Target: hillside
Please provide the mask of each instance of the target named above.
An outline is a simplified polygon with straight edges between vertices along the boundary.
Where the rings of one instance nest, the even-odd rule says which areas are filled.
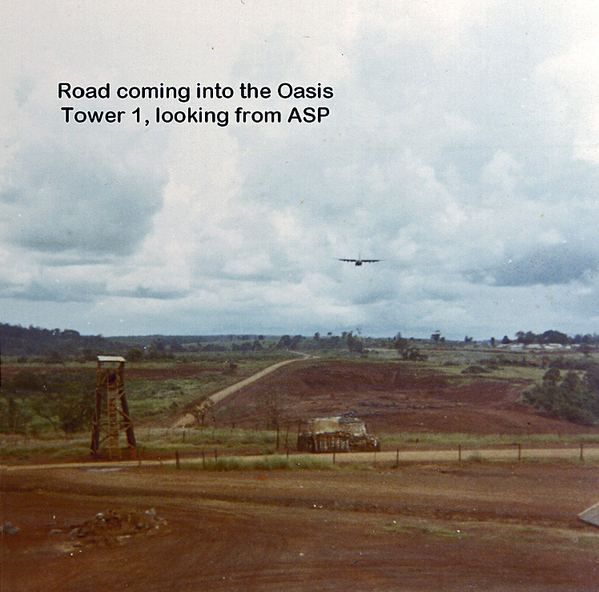
[[[595,433],[597,429],[574,424],[534,409],[519,400],[523,390],[532,384],[530,379],[505,378],[491,374],[467,375],[425,368],[409,362],[355,362],[349,361],[311,361],[286,367],[224,400],[211,410],[218,425],[234,424],[239,427],[279,427],[295,430],[299,421],[314,417],[351,413],[365,420],[371,432],[382,432],[470,433],[474,434]]]

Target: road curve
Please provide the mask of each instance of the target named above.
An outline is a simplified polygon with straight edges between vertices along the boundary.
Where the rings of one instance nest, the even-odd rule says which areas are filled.
[[[298,353],[302,357],[295,359],[286,360],[272,365],[241,381],[214,393],[195,408],[200,411],[219,402],[225,398],[248,385],[261,379],[269,374],[286,365],[297,362],[301,360],[310,359],[316,357],[305,354]],[[171,427],[180,428],[193,426],[196,422],[196,418],[192,413],[188,413],[175,421]]]

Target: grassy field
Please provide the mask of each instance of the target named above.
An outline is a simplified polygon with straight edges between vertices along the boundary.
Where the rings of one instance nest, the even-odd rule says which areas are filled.
[[[126,364],[126,395],[135,424],[137,443],[141,454],[154,455],[178,451],[184,454],[217,449],[223,454],[272,454],[276,452],[295,447],[296,433],[281,432],[278,437],[275,431],[217,427],[197,427],[183,430],[168,428],[173,419],[219,390],[236,383],[271,365],[286,359],[297,359],[297,353],[277,350],[266,350],[258,352],[194,353],[177,354],[171,359],[134,362]],[[597,354],[583,356],[575,352],[559,352],[548,356],[540,352],[509,352],[474,346],[453,345],[439,346],[422,341],[420,348],[427,358],[417,362],[401,362],[405,367],[417,370],[440,372],[449,377],[458,377],[464,386],[479,378],[521,383],[542,380],[549,362],[565,355],[571,362],[594,361]],[[82,458],[89,454],[89,427],[66,435],[53,428],[50,421],[36,416],[28,406],[27,392],[14,394],[14,399],[30,416],[30,430],[26,427],[17,433],[0,433],[0,455],[11,462],[29,461],[36,456],[47,459],[67,459]],[[517,441],[512,434],[477,435],[461,433],[445,434],[411,431],[402,433],[377,433],[384,449],[437,448],[462,446],[479,447],[508,446]],[[23,371],[34,373],[64,373],[85,369],[94,373],[96,366],[94,362],[68,362],[52,366],[34,361],[19,363],[10,358],[3,358],[4,377]],[[361,355],[329,351],[315,352],[324,367],[328,361],[343,360],[358,365],[399,361],[398,353],[394,350],[380,348]],[[596,442],[599,438],[591,434],[569,435],[533,433],[517,436],[520,444],[533,446]]]
[[[286,352],[273,352],[180,354],[168,360],[143,361],[127,363],[125,371],[126,395],[131,413],[138,424],[166,425],[174,415],[182,413],[190,404],[200,402],[214,392],[236,383],[275,363],[298,356]],[[34,375],[49,384],[51,378],[71,375],[79,379],[85,373],[92,374],[91,385],[87,385],[85,392],[81,389],[78,396],[93,398],[97,362],[67,361],[61,364],[48,365],[40,361],[31,360],[21,364],[14,358],[4,356],[2,360],[5,386],[9,388],[11,377],[25,374]],[[12,405],[19,409],[20,424],[16,431],[22,434],[37,435],[48,438],[54,431],[51,412],[44,417],[35,412],[33,402],[38,393],[24,389],[4,388],[0,393],[0,401],[5,400],[4,411],[8,415],[8,399],[12,400]],[[46,387],[43,383],[40,387],[42,394]]]

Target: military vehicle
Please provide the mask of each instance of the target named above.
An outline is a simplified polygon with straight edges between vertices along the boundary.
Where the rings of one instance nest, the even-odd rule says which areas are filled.
[[[367,433],[364,421],[350,415],[337,416],[311,419],[304,423],[298,435],[298,441],[297,445],[298,451],[304,451],[314,453],[362,451],[380,451],[380,444],[377,438]]]

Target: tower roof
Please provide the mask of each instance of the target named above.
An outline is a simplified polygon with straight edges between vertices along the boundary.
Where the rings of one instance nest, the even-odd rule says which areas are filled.
[[[124,358],[120,356],[106,356],[98,355],[97,357],[98,361],[103,362],[125,362]]]

